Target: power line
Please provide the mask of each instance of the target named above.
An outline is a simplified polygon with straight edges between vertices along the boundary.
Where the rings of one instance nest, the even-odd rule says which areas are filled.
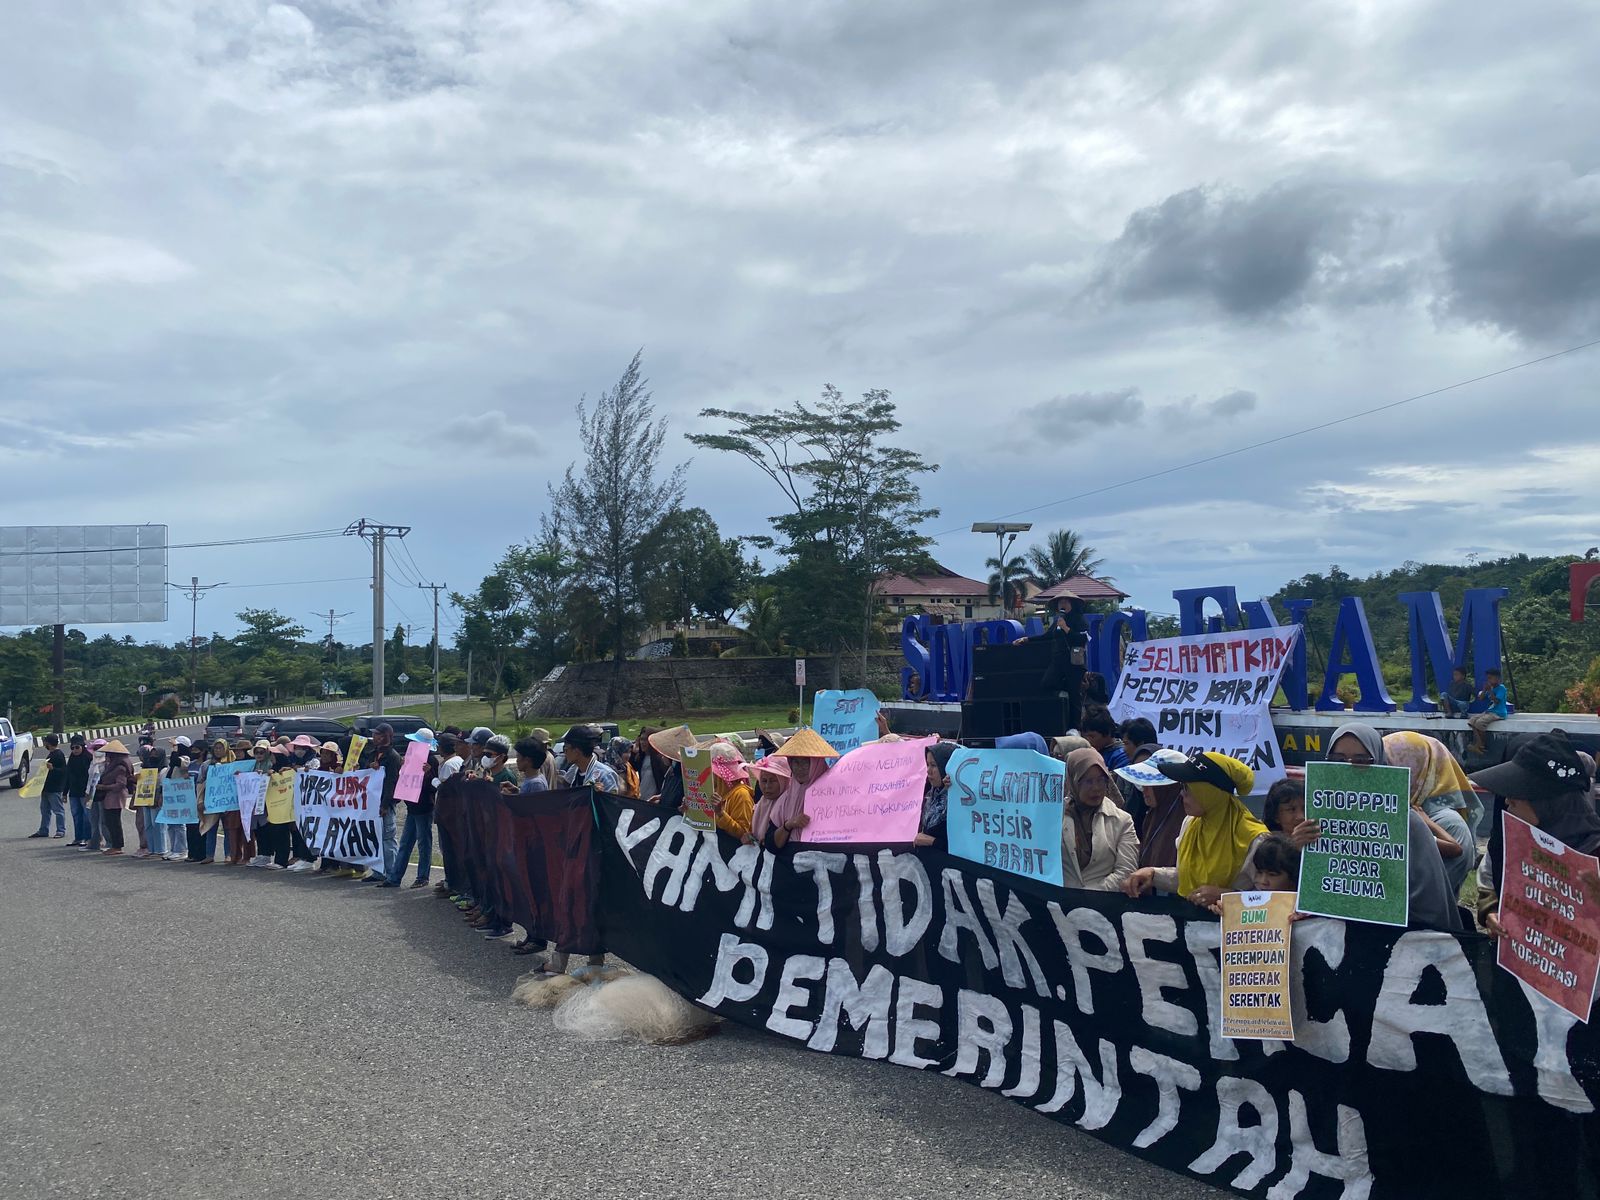
[[[1033,513],[1184,471],[1263,448],[1449,392],[1600,345],[1600,337],[1593,340],[1411,396],[1191,461],[1085,491],[1056,500],[999,515],[1003,519]],[[933,539],[969,530],[963,525],[929,535]]]
[[[59,549],[0,550],[0,558],[46,555],[121,553],[144,551],[208,548],[242,545],[270,544],[341,536],[343,530],[321,530],[297,533],[269,535],[201,542],[121,547],[94,547]]]

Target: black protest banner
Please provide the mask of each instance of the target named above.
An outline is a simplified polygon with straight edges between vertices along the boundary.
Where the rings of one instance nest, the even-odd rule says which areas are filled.
[[[819,1050],[942,1072],[984,1087],[1172,1169],[1251,1197],[1443,1198],[1596,1197],[1600,1047],[1594,1028],[1529,994],[1495,964],[1488,940],[1314,918],[1294,925],[1291,959],[1296,1041],[1235,1042],[1220,1037],[1220,925],[1188,903],[1056,889],[933,851],[801,847],[774,854],[689,825],[636,801],[598,794],[602,936],[610,949],[711,1011]]]
[[[591,792],[585,788],[505,797],[494,783],[455,776],[438,788],[436,814],[447,879],[496,913],[523,926],[534,940],[554,942],[559,950],[588,954],[601,950],[596,909],[599,876]]]

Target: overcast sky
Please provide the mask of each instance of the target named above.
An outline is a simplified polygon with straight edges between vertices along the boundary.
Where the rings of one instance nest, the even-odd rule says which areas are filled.
[[[903,440],[943,468],[928,482],[942,562],[978,576],[992,540],[952,530],[1027,508],[1036,530],[1078,528],[1138,603],[1170,612],[1172,587],[1231,581],[1248,597],[1335,562],[1353,573],[1476,554],[1579,552],[1600,540],[1599,347],[1306,437],[1066,504],[1066,498],[1486,373],[1600,336],[1600,35],[1588,3],[1089,3],[375,0],[299,3],[61,0],[12,8],[0,47],[0,452],[8,524],[165,522],[176,543],[341,527],[359,516],[412,525],[388,623],[430,619],[413,575],[470,589],[505,546],[533,532],[549,481],[573,458],[575,401],[606,388],[639,346],[677,457],[703,406],[766,408],[838,388],[892,390],[907,426]],[[171,577],[259,585],[211,593],[200,627],[231,632],[239,606],[346,612],[342,640],[370,637],[370,555],[354,538],[245,549],[174,550]],[[757,472],[697,453],[688,492],[732,533],[759,533],[781,498]],[[188,603],[175,595],[170,624],[135,634],[187,637]]]

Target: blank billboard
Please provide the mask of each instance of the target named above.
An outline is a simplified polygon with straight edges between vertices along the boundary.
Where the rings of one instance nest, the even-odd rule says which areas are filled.
[[[0,527],[0,627],[13,626],[111,624],[166,621],[167,615],[167,527],[163,525],[119,525],[111,526],[46,526]]]

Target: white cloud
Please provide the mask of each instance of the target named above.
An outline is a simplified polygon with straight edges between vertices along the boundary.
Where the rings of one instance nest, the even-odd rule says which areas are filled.
[[[572,404],[606,387],[640,344],[661,407],[681,434],[701,407],[767,405],[814,395],[826,379],[849,392],[888,386],[903,406],[907,441],[943,466],[928,488],[950,529],[1015,508],[1087,528],[1117,575],[1159,594],[1197,573],[1228,571],[1248,590],[1336,561],[1373,568],[1473,544],[1558,548],[1582,518],[1565,498],[1531,490],[1584,471],[1539,455],[1592,420],[1592,367],[1555,363],[1255,454],[1165,476],[1165,468],[1504,366],[1576,331],[1593,306],[1592,131],[1600,121],[1591,68],[1597,37],[1582,3],[1464,13],[1442,0],[1256,6],[1225,24],[1205,7],[1171,10],[1158,30],[1109,5],[1018,0],[998,24],[983,6],[678,0],[574,6],[549,0],[322,0],[23,7],[0,43],[0,388],[39,428],[152,430],[148,470],[126,473],[120,446],[59,442],[73,482],[31,451],[10,459],[16,521],[117,519],[130,504],[186,537],[324,527],[365,515],[415,524],[409,546],[433,575],[469,581],[534,526],[542,483],[572,456]],[[699,455],[689,496],[741,534],[781,507],[759,478]],[[958,532],[939,552],[974,574],[988,549]],[[1081,418],[1067,439],[1042,436],[1052,397]],[[1084,397],[1124,396],[1095,422]],[[1468,475],[1405,474],[1441,462]],[[1507,484],[1473,490],[1476,467]]]

